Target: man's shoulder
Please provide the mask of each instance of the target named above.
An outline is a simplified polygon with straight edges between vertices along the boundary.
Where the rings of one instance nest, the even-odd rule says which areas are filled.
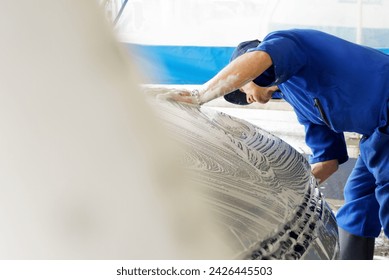
[[[331,35],[322,31],[313,29],[288,29],[286,30],[279,30],[270,32],[265,38],[264,40],[269,38],[278,37],[296,38],[303,37],[311,37],[309,38],[316,37],[323,37],[330,36],[334,37]]]

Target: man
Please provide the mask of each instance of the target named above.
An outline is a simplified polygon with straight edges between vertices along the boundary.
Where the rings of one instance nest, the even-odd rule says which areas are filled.
[[[383,226],[385,234],[389,237],[389,123],[388,118],[389,102],[389,56],[370,48],[357,45],[328,34],[313,30],[289,30],[273,32],[266,36],[262,43],[257,40],[241,43],[233,53],[232,61],[214,77],[199,91],[183,91],[170,97],[175,100],[199,105],[223,95],[227,101],[242,105],[254,102],[267,103],[274,93],[280,90],[282,97],[293,106],[299,120],[306,128],[306,142],[313,152],[310,160],[313,175],[322,182],[337,170],[339,164],[344,163],[348,158],[343,132],[356,132],[363,135],[360,144],[360,155],[344,189],[345,203],[337,214],[339,228],[341,259],[373,259],[374,243]]]

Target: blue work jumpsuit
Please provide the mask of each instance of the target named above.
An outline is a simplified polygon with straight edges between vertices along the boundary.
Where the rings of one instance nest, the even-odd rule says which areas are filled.
[[[305,126],[307,144],[311,149],[310,163],[320,162],[335,159],[342,165],[348,158],[343,132],[355,132],[363,135],[360,144],[360,154],[344,189],[345,204],[340,209],[337,214],[338,225],[343,229],[357,236],[370,237],[378,236],[383,226],[385,234],[389,237],[389,129],[388,125],[389,77],[389,56],[374,49],[358,45],[316,30],[294,30],[271,32],[257,47],[248,51],[260,50],[270,54],[273,65],[254,81],[261,86],[278,85],[285,100],[292,105],[297,115],[299,122]]]

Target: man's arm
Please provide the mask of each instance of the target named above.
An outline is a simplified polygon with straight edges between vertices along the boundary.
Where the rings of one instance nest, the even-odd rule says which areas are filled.
[[[334,160],[323,161],[325,162],[319,162],[311,165],[311,168],[313,176],[320,182],[318,183],[322,183],[334,173],[337,171],[339,165],[337,159],[332,159]]]
[[[300,111],[295,109],[299,122],[304,125],[306,134],[305,137],[305,141],[312,153],[309,157],[309,161],[311,165],[311,171],[315,178],[321,183],[323,182],[335,172],[337,171],[339,165],[347,161],[348,159],[347,147],[343,132],[342,134],[334,131],[326,125],[322,124],[316,124],[309,121]]]
[[[206,83],[200,100],[204,103],[208,102],[218,97],[222,96],[240,88],[260,75],[272,65],[272,61],[270,57],[266,52],[260,51],[255,51],[246,53],[234,60],[223,69],[214,77]]]
[[[200,105],[227,94],[235,90],[240,88],[260,75],[272,65],[272,61],[270,57],[266,52],[260,51],[253,51],[242,55],[230,63],[204,85],[198,96],[194,96],[188,91],[184,90],[166,97],[166,98],[181,102],[196,104]]]

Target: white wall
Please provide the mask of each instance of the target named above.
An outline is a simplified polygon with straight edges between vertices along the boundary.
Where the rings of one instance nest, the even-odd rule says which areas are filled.
[[[342,30],[337,30],[336,27],[351,28],[389,28],[389,20],[387,16],[389,9],[389,0],[383,0],[184,0],[129,0],[126,10],[118,26],[118,30],[121,40],[135,42],[143,44],[170,45],[234,46],[241,41],[253,38],[261,38],[269,32],[281,26],[294,27],[312,27],[325,30],[339,36],[346,36]],[[357,41],[357,35],[353,34],[349,39]]]

